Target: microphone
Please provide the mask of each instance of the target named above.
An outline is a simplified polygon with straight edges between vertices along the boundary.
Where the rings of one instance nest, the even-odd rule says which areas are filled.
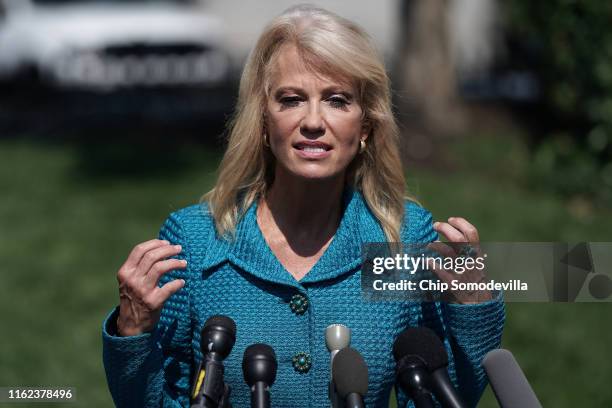
[[[216,315],[209,318],[205,323],[201,333],[201,349],[204,356],[197,369],[191,394],[191,407],[204,408],[214,407],[213,408],[229,406],[230,387],[224,383],[224,371],[223,360],[231,353],[236,337],[236,323],[230,318],[223,315]]]
[[[326,346],[330,354],[330,372],[332,372],[333,366],[333,361],[336,354],[341,350],[349,346],[351,339],[351,329],[341,324],[332,324],[325,329],[325,338]],[[341,407],[337,392],[333,380],[330,378],[328,393],[328,397],[330,400],[332,408],[337,408]]]
[[[270,387],[275,383],[277,368],[277,361],[275,353],[272,347],[266,344],[259,343],[251,345],[245,350],[242,363],[243,375],[246,382],[249,386],[251,391],[251,408],[270,408]]]
[[[332,376],[338,395],[345,404],[345,408],[365,408],[363,397],[367,393],[368,385],[368,368],[361,354],[352,348],[347,347],[337,352],[333,360],[332,369]]]
[[[526,408],[543,408],[513,355],[510,351],[503,349],[495,349],[486,354],[483,360],[482,364],[488,377],[494,393],[501,408],[513,408],[517,407]]]
[[[444,408],[464,408],[465,404],[451,383],[447,370],[448,362],[448,357],[442,342],[432,330],[424,327],[410,328],[403,331],[394,342],[393,352],[397,365],[396,369],[400,385],[415,402],[415,406],[420,408],[433,407],[432,392]]]

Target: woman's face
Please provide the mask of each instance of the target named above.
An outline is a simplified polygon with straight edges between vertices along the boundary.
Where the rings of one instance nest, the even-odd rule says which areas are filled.
[[[266,124],[270,147],[276,159],[276,177],[281,172],[286,172],[291,176],[309,179],[325,179],[336,178],[344,180],[344,172],[359,150],[360,140],[367,138],[367,132],[362,123],[362,110],[357,98],[355,86],[333,78],[329,78],[306,70],[294,46],[286,46],[279,53],[276,74],[273,79],[267,105]]]

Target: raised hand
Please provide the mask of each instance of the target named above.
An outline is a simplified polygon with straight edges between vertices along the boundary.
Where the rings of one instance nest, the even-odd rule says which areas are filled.
[[[459,217],[450,217],[447,222],[435,222],[433,228],[448,240],[448,244],[437,240],[427,246],[443,257],[451,257],[455,258],[460,256],[477,257],[482,256],[479,244],[479,235],[477,230],[473,225],[463,218]],[[461,273],[452,270],[448,270],[431,265],[430,269],[445,283],[449,283],[453,280],[463,283],[478,283],[484,280],[485,276],[485,270],[472,267],[463,269]],[[492,299],[491,291],[475,291],[457,290],[451,292],[456,302],[466,304],[483,302]]]
[[[182,288],[185,283],[183,279],[175,279],[158,288],[158,281],[166,273],[172,270],[185,268],[187,264],[186,260],[173,259],[166,259],[181,253],[182,248],[178,245],[172,245],[167,241],[154,239],[139,244],[135,246],[117,273],[117,279],[119,284],[120,306],[120,311],[117,323],[118,333],[122,336],[132,336],[152,331],[159,320],[163,305],[168,298]]]

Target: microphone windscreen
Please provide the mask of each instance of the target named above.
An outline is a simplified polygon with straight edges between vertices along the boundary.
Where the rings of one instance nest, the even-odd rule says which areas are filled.
[[[234,320],[224,315],[214,315],[207,319],[204,325],[203,329],[206,329],[210,327],[215,326],[221,327],[225,329],[230,332],[234,337],[236,334],[236,324]]]
[[[433,330],[425,327],[417,327],[415,328],[409,328],[403,331],[396,339],[393,346],[393,354],[396,361],[400,360],[406,356],[418,356],[427,366],[430,372],[448,365],[448,358],[445,347],[442,342]]]
[[[256,382],[262,381],[271,386],[275,381],[277,370],[277,359],[274,351],[272,347],[266,344],[259,343],[248,346],[245,350],[243,357],[242,367],[245,380],[250,387]]]
[[[329,351],[340,350],[350,345],[351,337],[351,330],[347,327],[341,324],[334,324],[327,327],[325,331],[325,336],[326,346]]]
[[[244,356],[244,360],[259,359],[264,359],[272,361],[276,361],[276,356],[274,351],[272,347],[266,344],[262,343],[257,343],[249,346],[245,349]]]
[[[339,395],[343,398],[352,393],[357,393],[363,397],[367,392],[368,386],[368,368],[361,354],[352,348],[348,347],[339,351],[334,358],[332,368],[332,377]]]
[[[484,368],[492,388],[501,407],[504,408],[541,408],[541,405],[523,372],[511,352],[504,349],[496,349],[487,353],[482,362]]]

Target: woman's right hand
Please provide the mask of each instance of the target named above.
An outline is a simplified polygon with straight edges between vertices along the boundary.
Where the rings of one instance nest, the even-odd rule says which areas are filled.
[[[187,264],[186,260],[172,259],[165,259],[178,254],[182,251],[180,245],[172,245],[167,241],[156,239],[137,244],[117,273],[117,277],[119,285],[120,301],[120,310],[117,325],[119,336],[132,336],[152,331],[159,320],[163,305],[168,298],[182,288],[185,283],[183,279],[175,279],[158,288],[158,282],[162,275],[172,270],[185,268]]]

